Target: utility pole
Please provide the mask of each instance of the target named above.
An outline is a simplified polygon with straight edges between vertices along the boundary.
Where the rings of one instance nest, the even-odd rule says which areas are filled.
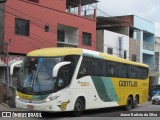
[[[6,42],[2,43],[3,45],[2,44],[3,48],[3,52],[6,48],[6,50],[7,64],[7,79],[6,83],[7,85],[6,89],[7,95],[7,100],[9,96],[9,69],[8,60],[9,56],[8,51],[8,43],[4,43]],[[2,4],[2,7],[5,3],[6,2],[8,1],[6,0],[0,0],[0,4]],[[0,34],[3,36],[4,36],[4,33]],[[4,37],[0,38],[3,40],[4,40]],[[2,28],[3,30],[4,32],[4,27]],[[1,7],[1,6],[0,5],[0,7]],[[4,18],[3,17],[3,19],[4,19]]]
[[[7,99],[9,96],[9,86],[10,82],[9,77],[9,63],[8,65],[9,61],[9,55],[8,46],[8,42],[5,42],[4,45],[4,49],[6,50],[6,54],[7,62],[6,60],[7,66],[6,64],[7,70],[7,80],[6,82],[7,86],[7,90],[6,88],[7,92],[6,90],[7,94]]]

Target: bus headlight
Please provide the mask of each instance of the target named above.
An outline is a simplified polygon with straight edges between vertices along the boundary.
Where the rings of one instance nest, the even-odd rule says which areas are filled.
[[[54,100],[58,98],[60,96],[51,96],[47,98],[46,97],[45,102],[49,102]]]
[[[46,102],[50,102],[51,100],[51,98],[48,98],[44,101]]]
[[[21,98],[17,95],[16,94],[16,99],[20,99]]]

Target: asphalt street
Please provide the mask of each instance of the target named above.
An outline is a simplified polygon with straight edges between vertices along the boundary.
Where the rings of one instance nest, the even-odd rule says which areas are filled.
[[[42,118],[1,118],[1,120],[7,120],[5,119],[14,120],[19,120],[21,119],[26,120],[30,119],[31,120],[39,120],[41,119],[56,120],[54,119],[59,120],[92,120],[125,120],[159,120],[160,118],[160,117],[158,117],[154,116],[154,114],[159,113],[158,115],[160,115],[160,109],[160,105],[153,105],[149,102],[142,104],[137,106],[137,107],[133,109],[128,112],[124,110],[120,107],[110,108],[94,110],[85,111],[80,117],[72,117],[71,118],[72,114],[67,112],[68,113],[42,113],[42,116],[46,116]],[[141,111],[146,111],[148,113],[154,113],[153,116],[155,117],[144,117],[139,116],[133,117],[121,117],[120,115],[122,114],[131,113],[133,112],[135,114],[142,113],[144,116],[144,112]],[[7,106],[1,105],[0,110],[3,111],[22,111],[22,109],[12,108],[7,108]],[[157,111],[159,112],[156,112]]]

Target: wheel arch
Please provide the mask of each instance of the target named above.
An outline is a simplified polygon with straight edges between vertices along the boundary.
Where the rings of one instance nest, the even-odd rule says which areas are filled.
[[[84,103],[84,108],[85,106],[84,110],[86,107],[86,99],[85,95],[82,94],[77,96],[73,99],[73,104],[71,106],[71,110],[74,110],[74,106],[76,102],[77,99],[81,99]]]

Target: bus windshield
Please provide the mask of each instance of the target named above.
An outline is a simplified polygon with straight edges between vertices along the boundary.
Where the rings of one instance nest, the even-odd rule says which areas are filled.
[[[26,57],[24,60],[23,66],[22,66],[19,78],[18,85],[18,90],[31,93],[36,93],[54,90],[55,88],[56,79],[54,78],[53,78],[52,74],[54,66],[61,61],[62,58],[58,57],[53,58],[33,57]]]

